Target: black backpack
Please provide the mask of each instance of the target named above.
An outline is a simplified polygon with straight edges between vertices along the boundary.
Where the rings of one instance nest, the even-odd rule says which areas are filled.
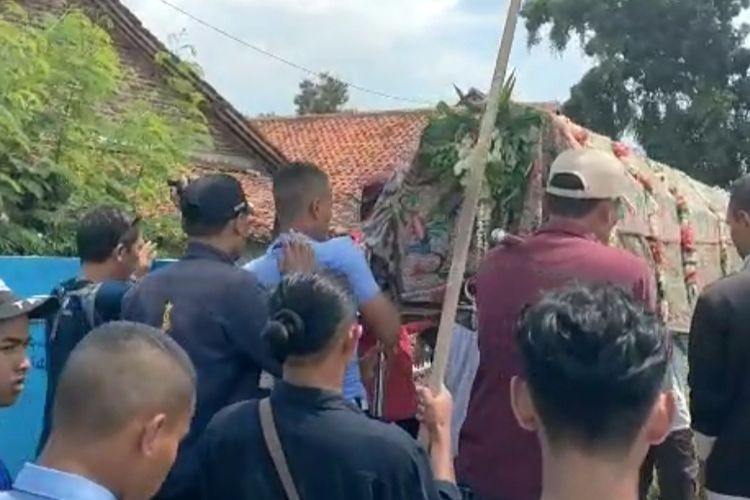
[[[47,383],[46,397],[42,432],[39,443],[38,452],[41,451],[49,435],[55,390],[63,369],[72,351],[87,334],[102,322],[96,308],[96,297],[102,283],[93,283],[82,280],[69,280],[58,287],[52,292],[59,300],[60,308],[55,316],[47,321],[46,338],[46,361]]]

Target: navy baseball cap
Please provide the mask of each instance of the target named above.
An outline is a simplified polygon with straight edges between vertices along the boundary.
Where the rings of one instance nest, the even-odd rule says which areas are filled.
[[[218,225],[223,224],[243,214],[248,214],[252,212],[252,208],[246,197],[242,186],[236,178],[230,175],[222,174],[212,174],[203,176],[189,183],[182,190],[180,197],[180,207],[183,217],[190,221],[210,225]]]
[[[44,318],[54,313],[58,308],[59,304],[57,299],[52,296],[36,296],[25,299],[18,298],[6,284],[0,279],[0,321],[12,319],[25,315],[32,319],[39,319]]]

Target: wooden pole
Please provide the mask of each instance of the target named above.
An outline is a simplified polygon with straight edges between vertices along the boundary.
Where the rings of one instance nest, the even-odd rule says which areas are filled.
[[[510,0],[507,17],[498,54],[492,82],[480,127],[478,139],[469,159],[470,176],[456,227],[456,237],[454,241],[451,266],[444,298],[430,382],[430,388],[436,393],[442,390],[443,383],[448,360],[459,299],[463,284],[466,265],[485,173],[487,159],[491,144],[491,137],[495,127],[499,106],[522,0]],[[420,439],[423,444],[427,444],[427,436],[423,427],[420,431]]]

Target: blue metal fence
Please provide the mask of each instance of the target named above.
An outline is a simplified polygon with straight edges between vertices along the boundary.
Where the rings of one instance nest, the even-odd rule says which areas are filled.
[[[0,456],[10,470],[11,474],[15,475],[23,463],[33,458],[41,429],[46,387],[46,373],[45,368],[46,358],[43,322],[36,322],[32,325],[29,355],[32,362],[32,369],[27,379],[25,389],[17,404],[9,409],[0,409]],[[47,294],[60,282],[78,275],[80,270],[79,259],[52,257],[0,257],[0,278],[20,297],[41,294]],[[172,261],[165,260],[157,263],[155,268]]]
[[[11,408],[0,410],[0,455],[14,476],[25,461],[33,458],[41,428],[46,386],[44,331],[42,325],[36,323],[32,328],[32,342],[29,352],[33,367],[27,379],[26,387],[17,404]],[[77,259],[46,257],[0,257],[0,278],[21,297],[32,295],[49,293],[56,284],[68,278],[76,276],[79,271],[79,264]]]

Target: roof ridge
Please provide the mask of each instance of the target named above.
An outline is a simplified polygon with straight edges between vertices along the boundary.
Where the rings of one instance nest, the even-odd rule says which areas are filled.
[[[344,110],[340,112],[302,115],[259,116],[257,117],[246,117],[249,122],[291,121],[312,121],[326,119],[379,117],[377,116],[403,115],[417,115],[428,114],[434,112],[435,108],[411,108],[384,110],[369,110],[365,111],[349,110]]]
[[[247,121],[251,123],[286,122],[295,122],[312,121],[330,119],[363,118],[400,115],[425,115],[434,112],[436,108],[428,108],[403,108],[379,110],[368,110],[364,111],[350,110],[345,110],[340,112],[302,115],[263,116],[251,117],[247,117]],[[519,105],[537,108],[547,111],[561,107],[562,105],[559,101],[553,100],[548,101],[539,101],[525,102],[513,101]]]
[[[265,139],[263,135],[258,131],[245,119],[244,115],[228,101],[210,84],[202,77],[195,72],[181,70],[176,63],[180,59],[174,54],[152,33],[145,26],[135,14],[119,0],[95,0],[96,4],[103,8],[106,13],[110,15],[115,26],[122,30],[134,43],[150,57],[155,57],[158,53],[163,52],[170,56],[166,61],[167,70],[189,79],[206,98],[219,121],[223,122],[244,146],[248,148],[267,162],[271,168],[275,169],[288,162],[279,150]]]

